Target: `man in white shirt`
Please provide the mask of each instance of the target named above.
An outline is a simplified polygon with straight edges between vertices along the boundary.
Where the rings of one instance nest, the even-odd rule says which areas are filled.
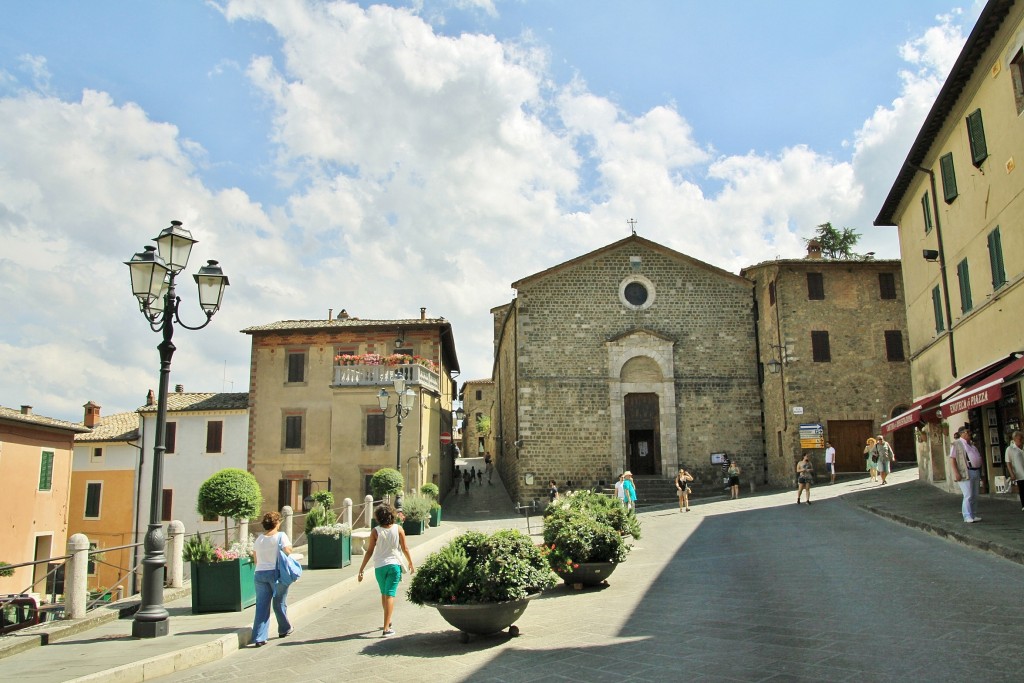
[[[615,491],[616,497],[624,506],[625,504],[624,479],[624,474],[620,474],[620,476],[615,484]]]
[[[958,483],[963,496],[962,511],[964,522],[969,523],[980,522],[981,518],[976,515],[975,505],[980,491],[980,473],[982,465],[982,459],[978,449],[972,444],[972,436],[969,425],[965,425],[962,429],[954,433],[954,438],[949,457],[953,479]]]
[[[825,458],[826,470],[829,472],[831,479],[830,483],[834,485],[836,476],[835,465],[835,457],[836,451],[829,441],[826,441]]]
[[[1010,479],[1016,481],[1017,486],[1022,506],[1022,511],[1024,511],[1024,433],[1018,430],[1013,432],[1011,438],[1011,443],[1006,449],[1004,462],[1006,462]]]

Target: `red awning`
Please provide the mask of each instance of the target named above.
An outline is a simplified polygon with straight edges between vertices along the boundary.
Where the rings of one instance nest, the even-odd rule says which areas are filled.
[[[974,382],[940,404],[939,413],[942,417],[948,417],[968,410],[995,402],[1002,396],[1002,388],[1006,381],[1024,371],[1024,357],[1015,355],[1015,359],[993,371],[976,378]]]
[[[940,403],[943,395],[948,388],[928,394],[914,402],[908,410],[893,418],[881,424],[881,432],[885,435],[933,416],[936,409]]]

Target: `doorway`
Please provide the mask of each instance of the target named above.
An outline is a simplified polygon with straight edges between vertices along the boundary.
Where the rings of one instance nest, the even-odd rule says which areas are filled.
[[[867,438],[872,436],[873,421],[867,420],[847,420],[843,421],[829,420],[827,426],[827,437],[836,451],[836,472],[866,472],[864,450]]]
[[[635,393],[624,396],[625,427],[628,442],[627,459],[627,468],[636,475],[645,475],[657,474],[660,470],[661,447],[658,419],[659,415],[659,399],[656,393]]]

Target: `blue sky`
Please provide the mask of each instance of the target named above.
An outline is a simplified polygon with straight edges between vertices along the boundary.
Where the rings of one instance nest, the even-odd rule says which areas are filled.
[[[733,272],[766,258],[801,256],[803,238],[825,220],[863,232],[861,250],[897,258],[896,230],[871,227],[871,221],[981,7],[921,0],[858,2],[586,2],[570,0],[427,0],[389,5],[254,0],[75,3],[45,1],[0,3],[0,200],[0,405],[33,404],[37,413],[79,421],[85,401],[98,401],[107,413],[136,408],[156,381],[155,344],[128,291],[125,261],[172,219],[182,219],[199,240],[190,271],[210,257],[220,260],[232,281],[223,310],[203,333],[182,333],[172,379],[192,391],[246,390],[249,347],[241,328],[280,319],[324,317],[330,307],[368,318],[417,317],[421,306],[452,321],[465,380],[490,375],[490,308],[511,299],[511,282],[627,235],[626,218],[637,218],[639,234]]]

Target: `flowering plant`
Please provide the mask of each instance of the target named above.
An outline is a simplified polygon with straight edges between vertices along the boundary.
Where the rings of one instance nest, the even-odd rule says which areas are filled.
[[[339,354],[334,356],[334,363],[342,365],[381,365],[394,366],[406,364],[417,364],[437,372],[437,364],[430,359],[422,356],[396,353],[396,354],[383,355],[375,353],[367,353],[365,354]]]
[[[213,563],[229,561],[247,557],[253,552],[254,544],[254,537],[250,534],[244,539],[233,543],[226,549],[220,545],[215,546],[208,537],[201,536],[197,533],[186,541],[183,548],[183,560],[200,563]]]
[[[307,534],[311,536],[316,535],[330,536],[336,539],[340,537],[344,537],[351,536],[352,530],[350,525],[344,523],[336,522],[332,524],[313,527]]]

